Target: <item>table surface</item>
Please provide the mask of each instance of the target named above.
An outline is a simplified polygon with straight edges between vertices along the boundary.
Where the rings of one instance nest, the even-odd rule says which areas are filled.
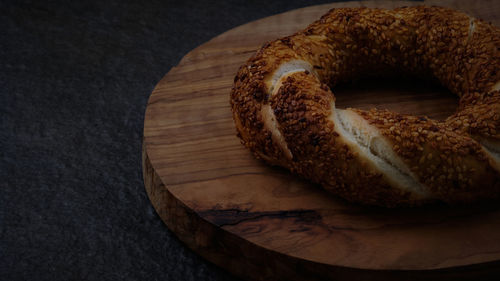
[[[207,262],[185,247],[168,229],[155,212],[145,192],[141,169],[141,151],[144,113],[148,97],[156,83],[190,50],[224,31],[253,20],[293,9],[333,1],[205,1],[157,1],[84,1],[80,3],[12,1],[1,1],[0,70],[0,280],[200,280],[239,280]]]

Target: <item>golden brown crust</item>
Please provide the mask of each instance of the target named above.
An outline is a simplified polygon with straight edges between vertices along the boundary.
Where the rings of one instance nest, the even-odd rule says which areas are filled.
[[[497,195],[500,190],[500,182],[499,173],[495,169],[494,165],[488,161],[489,157],[487,153],[480,144],[468,135],[456,130],[447,123],[434,121],[424,116],[408,116],[384,110],[377,110],[363,111],[358,109],[356,111],[373,125],[377,127],[380,131],[391,143],[395,152],[400,156],[411,170],[418,178],[423,183],[443,201],[468,202],[482,198],[486,199]]]
[[[454,10],[438,7],[408,7],[391,10],[359,8],[333,9],[302,31],[266,44],[238,70],[231,93],[231,104],[236,127],[242,141],[256,156],[272,164],[281,165],[302,176],[322,185],[328,190],[352,201],[385,206],[415,205],[438,199],[450,202],[466,202],[500,196],[499,166],[480,142],[500,142],[500,92],[490,90],[500,79],[500,48],[500,29]],[[343,81],[374,73],[389,74],[395,70],[435,78],[461,98],[459,111],[444,122],[439,122],[423,117],[406,116],[388,111],[376,110],[367,111],[353,110],[378,130],[425,188],[421,194],[413,192],[383,173],[372,161],[364,156],[349,139],[342,135],[340,125],[334,122],[334,96],[329,87]],[[294,73],[284,75],[273,92],[273,76],[280,67],[295,60],[310,65],[310,71],[302,69]],[[276,124],[270,122],[263,112],[268,107]],[[286,148],[278,142],[277,133],[286,143]]]
[[[491,87],[500,80],[500,73],[499,69],[500,61],[500,33],[497,27],[483,21],[474,19],[475,30],[470,41],[467,46],[463,59],[469,83],[468,93],[472,93],[476,92],[481,93],[485,93],[491,91]]]
[[[491,139],[500,140],[500,91],[492,91],[494,92],[480,94],[478,93],[471,94],[461,99],[461,103],[460,110],[453,115],[446,119],[446,123],[450,125],[453,131],[461,132],[463,134],[467,134],[478,140],[485,139]]]

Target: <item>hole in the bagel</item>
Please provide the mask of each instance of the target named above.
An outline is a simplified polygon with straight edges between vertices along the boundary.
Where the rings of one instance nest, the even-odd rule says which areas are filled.
[[[402,77],[395,78],[385,77],[381,78],[366,78],[350,82],[339,84],[331,89],[336,97],[336,108],[346,108],[350,107],[368,110],[372,108],[385,109],[404,114],[415,115],[424,115],[437,120],[443,120],[454,113],[457,109],[459,100],[458,96],[452,93],[446,88],[440,85],[436,82],[416,78]]]

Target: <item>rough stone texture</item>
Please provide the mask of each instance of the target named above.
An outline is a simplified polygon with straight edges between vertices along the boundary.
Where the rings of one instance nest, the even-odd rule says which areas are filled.
[[[222,32],[249,21],[292,9],[330,1],[287,0],[282,2],[270,1],[146,1],[20,1],[0,1],[0,63],[0,280],[238,280],[226,272],[207,262],[185,247],[166,227],[155,212],[147,197],[142,180],[141,163],[141,147],[144,113],[148,97],[158,80],[190,50]]]

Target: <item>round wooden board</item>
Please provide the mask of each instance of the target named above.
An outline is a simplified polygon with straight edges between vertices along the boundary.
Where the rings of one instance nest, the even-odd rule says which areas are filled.
[[[266,18],[240,26],[216,37],[192,51],[158,83],[149,100],[145,116],[143,162],[145,186],[155,209],[171,230],[192,249],[207,259],[241,277],[254,280],[442,280],[446,278],[476,280],[481,277],[500,276],[500,209],[490,205],[455,207],[439,205],[410,209],[383,209],[352,204],[326,193],[319,187],[300,179],[283,169],[269,166],[255,159],[240,143],[233,124],[229,102],[229,94],[236,71],[264,42],[288,35],[303,28],[333,7],[358,6],[391,8],[422,3],[384,1],[337,3],[304,8]],[[411,80],[362,80],[333,89],[339,107],[386,108],[403,113],[424,114],[434,118],[443,118],[452,113],[457,106],[457,99],[445,89],[431,83]],[[500,3],[492,1],[439,1],[440,5],[453,7],[500,26]],[[427,6],[438,3],[426,0]]]

